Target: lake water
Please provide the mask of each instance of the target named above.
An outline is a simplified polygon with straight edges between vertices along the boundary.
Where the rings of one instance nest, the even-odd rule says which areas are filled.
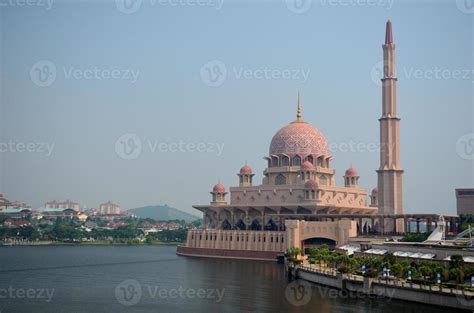
[[[385,299],[359,298],[340,295],[335,290],[313,285],[306,289],[307,285],[287,281],[282,265],[270,262],[180,257],[175,255],[175,246],[66,246],[18,247],[0,247],[0,313],[33,312],[37,313],[48,312],[204,312],[208,313],[221,312],[372,312],[397,313],[450,312],[441,308]]]

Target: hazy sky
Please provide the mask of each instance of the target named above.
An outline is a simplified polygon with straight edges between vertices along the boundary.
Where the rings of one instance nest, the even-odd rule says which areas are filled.
[[[37,208],[49,200],[71,199],[91,208],[110,199],[125,208],[164,203],[197,214],[190,205],[209,203],[211,187],[219,180],[227,187],[238,184],[237,170],[247,161],[257,174],[254,181],[260,184],[271,137],[282,127],[295,118],[297,91],[301,93],[303,118],[321,130],[331,144],[337,185],[342,185],[342,173],[351,164],[359,169],[361,186],[370,190],[375,186],[379,155],[377,148],[381,110],[381,90],[378,78],[386,20],[392,19],[397,53],[398,83],[398,109],[401,119],[401,147],[406,213],[455,212],[455,187],[474,187],[473,73],[473,9],[467,1],[405,1],[295,0],[265,1],[193,0],[114,0],[84,1],[31,0],[27,5],[21,0],[0,0],[1,47],[0,190],[11,200],[21,200]]]

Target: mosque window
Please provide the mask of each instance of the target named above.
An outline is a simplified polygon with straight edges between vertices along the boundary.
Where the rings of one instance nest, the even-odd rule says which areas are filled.
[[[286,177],[284,175],[280,174],[278,174],[275,179],[275,185],[285,185],[286,183]]]
[[[313,190],[312,189],[311,194],[312,199],[315,199],[315,191]]]
[[[300,166],[301,164],[301,159],[297,154],[293,159],[293,166]]]
[[[317,165],[318,166],[322,166],[322,159],[321,158],[317,158],[317,163],[316,161]]]
[[[352,180],[352,184],[355,184],[355,178],[353,177],[350,179]]]
[[[272,167],[278,167],[278,158],[276,157],[272,157]]]
[[[312,156],[311,155],[307,157],[307,161],[313,164],[314,164],[314,160]]]
[[[319,181],[321,185],[327,185],[328,181],[327,177],[325,175],[321,175],[320,177],[320,181]]]
[[[289,158],[287,156],[283,156],[282,159],[282,166],[289,166]]]
[[[243,183],[243,176],[240,176],[240,183]]]

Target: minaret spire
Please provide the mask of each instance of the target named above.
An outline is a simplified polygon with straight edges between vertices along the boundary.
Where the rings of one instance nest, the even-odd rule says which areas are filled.
[[[300,94],[298,91],[298,97],[297,112],[297,121],[302,121],[301,105],[300,102]]]
[[[385,44],[393,44],[392,25],[390,20],[389,19],[386,23],[386,29],[385,40]]]

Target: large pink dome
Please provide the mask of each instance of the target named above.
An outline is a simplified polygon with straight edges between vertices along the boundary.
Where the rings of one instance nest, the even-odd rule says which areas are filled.
[[[272,155],[285,154],[291,157],[297,154],[301,156],[312,155],[320,156],[321,155],[329,155],[328,151],[327,142],[323,134],[318,129],[303,121],[295,121],[280,129],[274,136],[271,141],[269,153]]]

